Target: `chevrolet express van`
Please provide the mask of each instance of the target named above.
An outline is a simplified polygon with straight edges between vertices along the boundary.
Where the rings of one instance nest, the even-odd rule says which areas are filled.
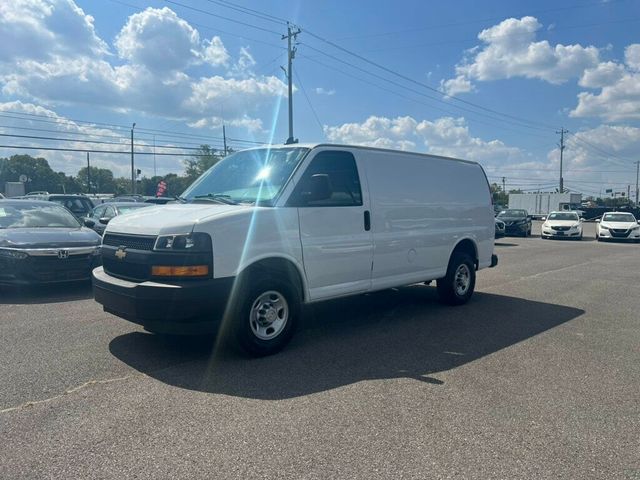
[[[467,302],[474,291],[476,271],[497,264],[494,248],[494,216],[489,186],[483,168],[474,162],[421,154],[354,146],[297,144],[250,149],[231,154],[202,175],[172,204],[144,209],[113,219],[106,228],[102,245],[103,265],[93,271],[94,295],[105,311],[144,326],[148,331],[169,334],[198,334],[222,331],[230,335],[247,353],[258,356],[274,353],[286,346],[300,320],[301,304],[435,280],[441,300],[454,306]]]

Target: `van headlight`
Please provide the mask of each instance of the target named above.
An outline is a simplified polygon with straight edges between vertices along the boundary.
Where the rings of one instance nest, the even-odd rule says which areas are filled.
[[[206,252],[212,250],[211,238],[208,234],[201,232],[196,232],[189,234],[165,235],[158,236],[154,246],[154,250],[159,251],[182,252]]]

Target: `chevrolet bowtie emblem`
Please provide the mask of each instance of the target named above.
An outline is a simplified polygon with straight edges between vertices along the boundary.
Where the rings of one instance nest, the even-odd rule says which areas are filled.
[[[125,247],[120,247],[116,250],[115,255],[119,260],[123,260],[126,257],[127,253],[125,249]]]

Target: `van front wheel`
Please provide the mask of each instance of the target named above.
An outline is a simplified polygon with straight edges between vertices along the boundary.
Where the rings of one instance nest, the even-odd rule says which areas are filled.
[[[445,277],[437,280],[437,291],[442,302],[451,305],[461,305],[467,302],[472,295],[475,287],[475,266],[473,261],[469,255],[459,252],[453,254],[448,265],[447,273]]]
[[[235,321],[237,344],[248,354],[254,356],[264,356],[276,353],[286,346],[294,333],[299,314],[300,304],[300,295],[298,289],[289,282],[283,279],[267,278],[259,278],[252,281],[239,300]]]

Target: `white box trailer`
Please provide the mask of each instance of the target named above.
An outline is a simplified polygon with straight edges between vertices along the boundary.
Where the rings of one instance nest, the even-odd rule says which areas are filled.
[[[24,196],[25,194],[25,186],[23,182],[5,182],[4,189],[4,193],[5,197],[9,198],[13,197]]]
[[[582,195],[578,193],[528,193],[524,194],[509,194],[509,209],[525,209],[532,217],[537,218],[545,216],[554,211],[577,211],[581,209]]]

